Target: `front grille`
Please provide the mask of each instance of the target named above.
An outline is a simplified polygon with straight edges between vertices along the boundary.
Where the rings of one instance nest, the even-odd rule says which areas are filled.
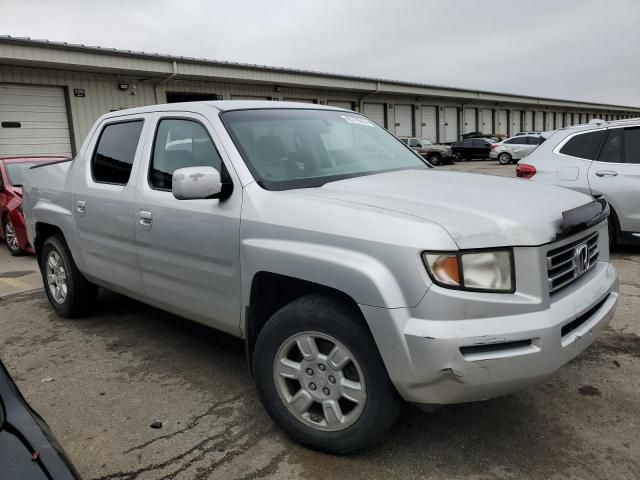
[[[550,293],[554,293],[571,283],[595,266],[599,257],[598,241],[599,237],[598,231],[591,234],[581,239],[551,250],[547,254],[548,281]],[[579,260],[576,256],[576,250],[583,245],[587,245],[587,260],[586,265],[578,265]]]

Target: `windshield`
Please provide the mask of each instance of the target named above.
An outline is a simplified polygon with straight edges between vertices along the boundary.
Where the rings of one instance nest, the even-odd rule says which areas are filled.
[[[27,172],[32,166],[37,165],[37,162],[22,162],[20,163],[5,163],[6,168],[9,182],[12,186],[17,187],[22,187]]]
[[[293,109],[232,110],[221,114],[221,118],[258,184],[269,190],[317,187],[336,180],[402,169],[430,168],[421,158],[381,127],[360,114],[333,111]]]

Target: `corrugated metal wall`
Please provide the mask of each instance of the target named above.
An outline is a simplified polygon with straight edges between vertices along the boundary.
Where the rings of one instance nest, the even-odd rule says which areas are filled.
[[[163,83],[161,78],[134,78],[124,75],[97,74],[24,67],[0,66],[0,83],[24,85],[54,85],[66,88],[72,127],[72,134],[76,149],[81,145],[94,122],[100,115],[114,110],[166,102],[166,92],[202,93],[215,94],[224,99],[240,96],[270,98],[276,100],[291,99],[306,100],[326,105],[329,101],[340,102],[351,102],[359,112],[365,102],[384,105],[386,118],[394,119],[394,105],[413,105],[414,131],[415,136],[432,135],[433,126],[425,126],[424,133],[422,126],[423,120],[420,108],[423,104],[436,107],[438,126],[438,141],[454,141],[452,133],[458,138],[460,133],[474,127],[481,130],[482,121],[475,125],[475,118],[469,121],[469,115],[477,110],[486,123],[483,129],[490,133],[493,128],[491,117],[492,110],[500,109],[518,111],[523,119],[526,106],[490,104],[479,102],[470,103],[468,99],[458,99],[435,97],[417,97],[413,95],[390,95],[325,88],[297,88],[267,84],[173,80]],[[570,116],[571,111],[567,109],[566,122],[568,126],[571,118],[578,124],[578,115]],[[542,127],[542,111],[537,111],[536,120],[536,126]],[[84,89],[84,97],[74,96],[74,89]],[[396,133],[394,122],[390,120],[387,126],[392,133]],[[121,90],[117,87],[121,83],[128,83],[129,90]],[[450,114],[445,121],[444,111],[448,106]],[[610,118],[622,116],[609,112]],[[592,112],[591,117],[604,115]],[[449,123],[445,133],[444,123]],[[457,109],[454,116],[451,107]],[[511,135],[517,131],[508,131]]]

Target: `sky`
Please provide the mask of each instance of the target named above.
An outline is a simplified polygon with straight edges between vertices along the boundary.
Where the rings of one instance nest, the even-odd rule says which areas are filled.
[[[124,49],[309,70],[518,94],[634,106],[640,106],[640,0],[632,0],[342,0],[0,0],[0,34]]]

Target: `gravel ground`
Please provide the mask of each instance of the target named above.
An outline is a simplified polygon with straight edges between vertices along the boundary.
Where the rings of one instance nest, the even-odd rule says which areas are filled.
[[[503,478],[640,479],[640,249],[615,250],[613,257],[621,279],[621,299],[614,321],[594,345],[543,384],[511,396],[480,403],[447,407],[429,415],[407,405],[384,443],[367,452],[349,457],[329,456],[304,449],[285,439],[261,409],[245,365],[242,341],[109,292],[103,292],[95,315],[79,320],[62,320],[53,313],[39,287],[35,263],[30,257],[12,261],[0,245],[0,355],[30,403],[46,419],[85,479],[276,479],[391,478],[478,479]],[[444,168],[513,176],[515,167],[475,161]],[[163,421],[162,429],[149,428],[153,421]]]

